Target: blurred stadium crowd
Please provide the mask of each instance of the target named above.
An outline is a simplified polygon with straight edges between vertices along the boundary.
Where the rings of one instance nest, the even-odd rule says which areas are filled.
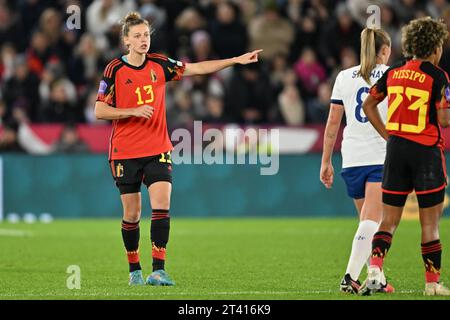
[[[4,127],[14,131],[17,123],[68,123],[66,133],[77,123],[98,124],[93,113],[99,80],[108,61],[123,54],[119,21],[128,11],[137,11],[152,23],[151,52],[163,53],[175,59],[190,62],[233,57],[253,49],[262,48],[260,63],[226,69],[213,75],[184,78],[179,84],[169,83],[167,91],[167,115],[170,128],[193,126],[193,120],[202,120],[209,123],[266,124],[299,126],[314,123],[325,123],[334,79],[339,71],[359,63],[359,37],[367,18],[366,8],[370,4],[378,4],[381,9],[381,25],[391,36],[394,44],[391,62],[401,57],[400,40],[400,27],[411,19],[427,15],[444,18],[450,29],[450,6],[446,0],[339,1],[325,0],[129,0],[59,1],[31,0],[10,1],[0,0],[0,117]],[[70,15],[65,11],[72,4],[81,8],[81,29],[69,30],[65,22]],[[446,71],[450,71],[450,47],[447,42],[441,65]],[[0,138],[0,149],[5,135]]]

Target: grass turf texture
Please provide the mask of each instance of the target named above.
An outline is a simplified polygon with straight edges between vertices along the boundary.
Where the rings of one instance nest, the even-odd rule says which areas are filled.
[[[420,252],[420,229],[418,221],[402,221],[395,237],[385,265],[386,274],[398,292],[391,295],[377,295],[366,298],[339,293],[339,283],[345,270],[353,236],[357,226],[357,219],[173,219],[166,269],[177,284],[173,287],[128,287],[128,267],[120,232],[120,220],[62,220],[47,224],[18,224],[0,223],[0,299],[209,299],[286,299],[431,299],[423,296],[424,274]],[[450,229],[450,219],[443,219],[441,223],[441,237],[444,250],[442,260],[443,270],[442,281],[450,284]],[[149,220],[141,222],[141,263],[145,277],[151,272],[151,257],[149,241]],[[65,281],[71,275],[66,272],[68,265],[78,265],[81,269],[81,290],[68,290]],[[449,299],[444,297],[432,297],[432,299]],[[361,278],[365,278],[367,272],[363,271]]]

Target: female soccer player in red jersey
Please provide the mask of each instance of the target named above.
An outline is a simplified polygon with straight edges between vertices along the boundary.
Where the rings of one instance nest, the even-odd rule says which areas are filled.
[[[370,90],[370,94],[364,102],[363,108],[369,120],[382,137],[388,141],[382,186],[383,208],[383,219],[372,241],[372,251],[367,282],[367,294],[379,289],[384,259],[391,245],[393,236],[399,224],[408,194],[414,190],[418,199],[421,230],[421,248],[425,269],[425,295],[450,295],[450,290],[440,283],[440,275],[442,250],[439,233],[439,221],[442,214],[446,183],[446,172],[441,129],[450,125],[450,95],[449,78],[446,72],[438,67],[444,42],[448,36],[447,25],[427,17],[410,21],[402,30],[402,45],[405,56],[410,59],[391,66]],[[382,122],[376,106],[387,97],[388,99],[388,113],[386,127]]]
[[[236,64],[247,64],[257,62],[259,49],[234,58],[193,63],[183,63],[158,54],[149,54],[151,25],[137,13],[131,12],[122,21],[122,34],[124,43],[128,49],[128,54],[111,61],[107,66],[100,84],[95,109],[96,117],[100,119],[113,120],[113,126],[110,142],[109,157],[112,174],[120,192],[123,209],[122,235],[129,263],[130,285],[138,285],[145,284],[141,270],[139,252],[139,223],[141,215],[141,183],[145,184],[148,189],[152,209],[151,228],[151,235],[153,266],[153,271],[145,283],[152,285],[175,285],[165,271],[166,246],[169,239],[170,219],[169,213],[172,182],[170,153],[173,148],[167,131],[165,101],[165,83],[172,80],[179,80],[182,76],[201,75],[215,72]]]

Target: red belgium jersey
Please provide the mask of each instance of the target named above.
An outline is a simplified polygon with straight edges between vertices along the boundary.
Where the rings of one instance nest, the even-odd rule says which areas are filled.
[[[449,80],[447,73],[429,62],[414,59],[391,66],[380,79],[370,90],[370,94],[380,101],[388,96],[388,113],[386,125],[386,129],[390,135],[396,135],[424,145],[431,146],[436,145],[443,148],[444,142],[440,132],[440,127],[437,117],[437,109],[449,107],[450,97],[449,86],[448,88]]]
[[[147,157],[167,152],[173,149],[168,133],[166,120],[165,99],[165,83],[168,81],[181,79],[186,64],[158,54],[147,54],[144,63],[138,67],[131,65],[119,58],[112,60],[105,69],[98,91],[97,101],[102,101],[115,108],[134,108],[146,104],[154,107],[154,113],[150,119],[139,117],[130,117],[126,119],[113,120],[109,151],[109,160],[114,160]]]

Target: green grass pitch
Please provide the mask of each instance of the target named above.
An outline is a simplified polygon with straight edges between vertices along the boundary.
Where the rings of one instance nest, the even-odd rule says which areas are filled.
[[[0,299],[214,299],[240,300],[249,299],[426,299],[422,294],[424,277],[420,249],[420,229],[418,221],[402,221],[395,237],[385,265],[386,274],[398,292],[391,295],[377,295],[365,298],[338,292],[339,282],[345,270],[353,235],[357,226],[357,219],[293,219],[289,218],[219,219],[183,219],[174,217],[172,222],[166,269],[176,282],[175,287],[128,287],[128,267],[120,233],[120,219],[90,220],[58,220],[50,224],[18,224],[0,223]],[[450,283],[450,219],[443,219],[441,223],[441,237],[443,245],[442,281]],[[151,263],[149,239],[149,219],[141,220],[141,262],[145,276],[151,272]],[[81,289],[69,290],[66,285],[67,278],[71,275],[66,272],[69,265],[79,265],[81,272]],[[440,296],[431,299],[445,299]]]

